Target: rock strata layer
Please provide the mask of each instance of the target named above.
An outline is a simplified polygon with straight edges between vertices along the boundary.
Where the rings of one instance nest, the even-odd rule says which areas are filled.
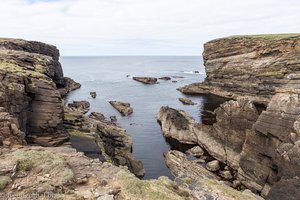
[[[300,34],[294,34],[281,35],[238,36],[214,40],[205,44],[203,54],[207,77],[203,83],[197,83],[178,89],[184,93],[207,95],[211,98],[213,94],[226,99],[213,109],[204,110],[211,115],[201,124],[192,119],[188,113],[163,106],[157,116],[165,136],[183,143],[199,145],[211,156],[230,168],[234,173],[232,184],[234,185],[238,182],[250,189],[270,199],[275,199],[276,195],[280,197],[284,196],[284,185],[287,185],[290,193],[297,194],[297,183],[296,179],[300,176],[299,147],[300,92],[299,83],[300,67]],[[218,173],[222,177],[230,177],[226,169]]]
[[[276,88],[283,87],[299,88],[300,82],[300,63],[299,59],[300,55],[300,34],[288,34],[284,35],[269,35],[247,36],[238,36],[218,39],[205,43],[203,55],[204,63],[207,77],[203,83],[197,83],[178,89],[187,94],[214,94],[231,98],[235,98],[241,95],[258,96],[262,99],[270,99],[276,92]]]
[[[62,95],[80,86],[70,79],[64,78],[61,66],[59,62],[59,52],[56,47],[42,43],[15,39],[0,39],[0,106],[8,113],[17,119],[20,131],[25,133],[27,142],[35,143],[46,146],[56,146],[68,141],[68,136],[63,127],[63,108]]]

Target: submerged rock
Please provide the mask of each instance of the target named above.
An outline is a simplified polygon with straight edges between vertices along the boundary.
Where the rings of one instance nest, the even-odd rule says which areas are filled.
[[[157,79],[161,80],[165,80],[166,81],[171,80],[171,77],[161,77]]]
[[[157,82],[157,78],[151,77],[133,77],[133,80],[146,84],[156,84]]]
[[[92,98],[96,98],[97,94],[96,92],[90,92],[90,94]]]
[[[115,116],[110,116],[110,120],[113,122],[117,121],[117,117]]]
[[[191,99],[185,97],[177,99],[185,105],[194,105],[197,103],[194,103]]]
[[[133,108],[131,108],[129,103],[127,103],[116,101],[109,101],[110,104],[123,115],[126,116],[131,115],[133,112]]]

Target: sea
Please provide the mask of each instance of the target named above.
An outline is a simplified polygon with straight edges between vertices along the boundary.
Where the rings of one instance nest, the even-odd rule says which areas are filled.
[[[173,177],[165,163],[163,154],[172,148],[162,135],[161,128],[157,121],[156,116],[162,106],[168,106],[186,111],[197,121],[201,121],[201,113],[205,99],[200,96],[187,96],[176,90],[177,88],[191,83],[204,81],[205,73],[202,57],[200,56],[112,56],[90,57],[61,57],[60,61],[63,67],[64,75],[73,79],[82,84],[81,88],[70,93],[66,99],[66,103],[76,100],[87,100],[91,103],[90,112],[100,112],[109,118],[109,116],[116,116],[118,125],[125,129],[132,136],[133,142],[133,155],[138,159],[142,161],[146,172],[144,179],[158,178],[160,176],[167,176],[172,179]],[[124,117],[108,103],[113,100],[130,103],[134,111],[132,115]],[[143,84],[132,79],[133,76],[165,77],[172,77],[170,81],[159,80],[159,84],[149,85]],[[198,104],[195,105],[184,105],[177,99],[181,97],[188,97]],[[98,94],[94,100],[90,95],[90,91],[94,91]]]

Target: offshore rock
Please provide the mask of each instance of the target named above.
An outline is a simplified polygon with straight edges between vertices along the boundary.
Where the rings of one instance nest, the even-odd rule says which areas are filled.
[[[142,177],[145,175],[145,171],[142,162],[134,158],[132,154],[132,139],[130,135],[126,131],[126,130],[118,126],[114,123],[107,120],[103,114],[96,112],[92,112],[89,116],[85,116],[80,110],[73,110],[66,107],[65,110],[64,124],[71,137],[71,141],[75,141],[71,144],[75,147],[79,147],[78,149],[83,151],[87,150],[86,154],[89,156],[95,156],[101,159],[110,161],[118,165],[127,166],[129,170],[133,173],[138,177]],[[89,147],[82,146],[83,141],[89,142]],[[96,152],[90,152],[93,145]],[[75,138],[79,138],[79,140],[72,140]]]
[[[124,116],[127,116],[132,114],[133,112],[133,108],[131,108],[129,103],[127,103],[116,101],[109,101],[110,104]]]
[[[133,77],[133,80],[146,84],[156,84],[157,82],[157,78],[151,77]]]
[[[181,98],[177,99],[181,102],[183,103],[181,104],[188,105],[194,105],[197,103],[194,103],[191,99],[183,97],[184,98]]]

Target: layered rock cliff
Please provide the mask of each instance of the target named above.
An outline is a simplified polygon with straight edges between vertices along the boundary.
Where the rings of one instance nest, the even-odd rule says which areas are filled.
[[[26,141],[46,146],[56,146],[68,140],[68,136],[63,128],[63,104],[62,95],[73,89],[81,85],[75,84],[72,80],[64,78],[62,69],[59,60],[59,52],[56,47],[38,42],[34,42],[17,39],[0,39],[0,102],[3,112],[7,112],[13,117],[17,119],[17,123],[20,130],[26,134]],[[2,131],[2,137],[8,134],[9,130]]]
[[[297,178],[300,174],[299,169],[299,136],[300,103],[299,99],[300,91],[300,34],[289,34],[285,35],[274,35],[240,36],[224,38],[211,41],[205,44],[203,56],[207,77],[204,82],[192,84],[178,89],[186,94],[209,95],[216,95],[225,99],[216,109],[204,111],[212,113],[209,123],[205,121],[200,124],[191,118],[186,112],[166,107],[162,108],[158,115],[165,136],[170,137],[184,143],[198,145],[202,147],[214,158],[231,168],[236,175],[234,179],[253,191],[257,192],[271,199],[278,199],[284,197],[283,182],[288,186],[288,190],[296,193],[297,187]]]
[[[299,58],[300,52],[300,34],[286,34],[282,35],[270,35],[236,36],[218,39],[205,43],[204,47],[203,58],[207,77],[203,83],[197,83],[180,88],[179,90],[188,94],[214,94],[236,99],[240,95],[244,96],[247,95],[254,97],[258,96],[263,100],[268,100],[276,93],[275,89],[279,87],[289,87],[299,89],[300,77],[300,62]]]

